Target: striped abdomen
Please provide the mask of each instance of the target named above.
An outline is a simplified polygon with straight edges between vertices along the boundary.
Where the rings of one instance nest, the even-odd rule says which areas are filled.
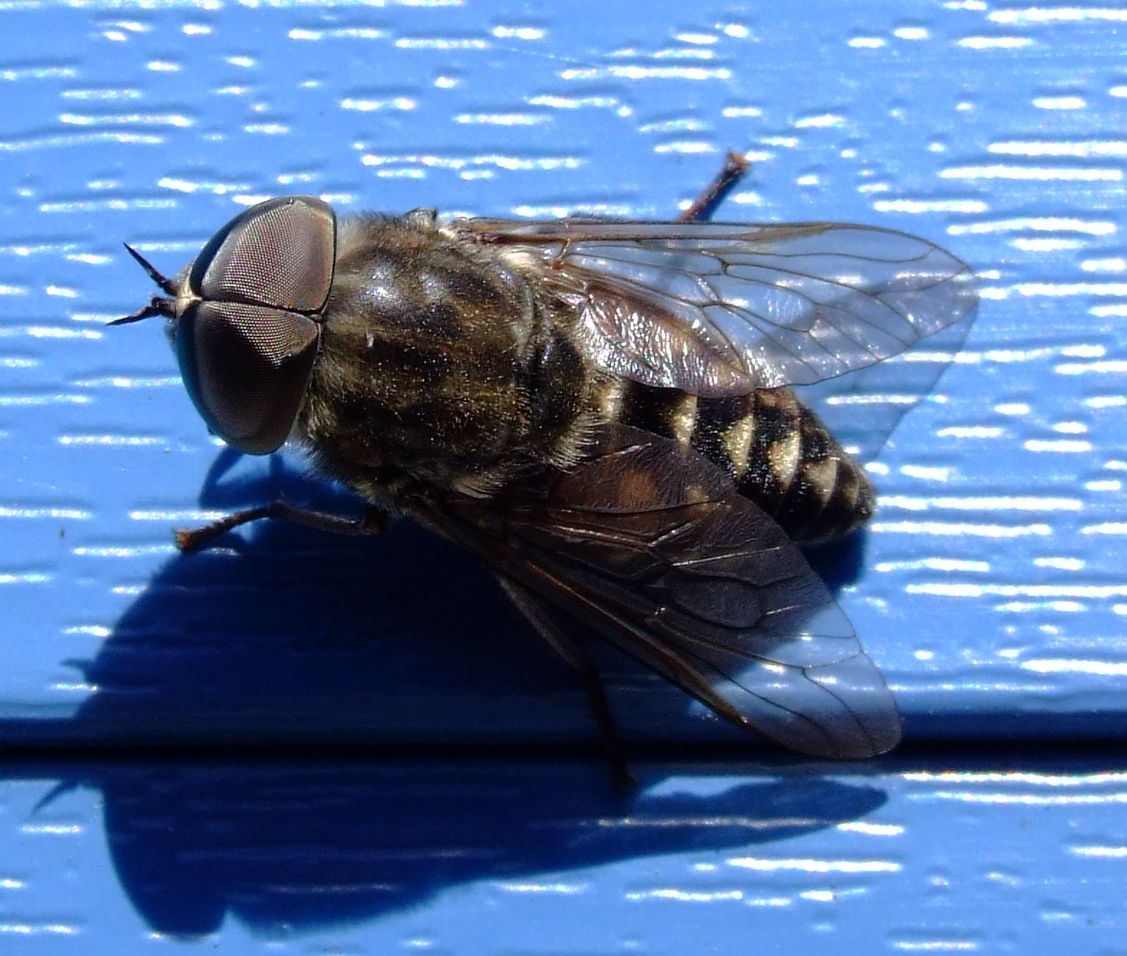
[[[743,397],[709,400],[671,389],[660,389],[620,380],[608,384],[600,402],[606,417],[688,444],[731,475],[741,493],[755,502],[796,541],[807,543],[836,539],[859,526],[872,514],[874,498],[872,487],[861,466],[844,451],[814,413],[785,388],[760,390]]]

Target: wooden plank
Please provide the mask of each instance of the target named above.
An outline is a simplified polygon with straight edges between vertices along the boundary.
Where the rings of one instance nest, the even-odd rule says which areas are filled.
[[[906,229],[946,243],[984,275],[984,308],[935,393],[907,416],[873,467],[882,505],[868,537],[835,568],[842,603],[901,701],[909,735],[1120,734],[1126,707],[1123,395],[1124,305],[1121,40],[1104,13],[926,4],[804,5],[801,23],[781,1],[735,15],[729,5],[656,5],[642,22],[601,4],[561,5],[532,18],[519,7],[278,5],[268,9],[171,7],[122,14],[113,7],[30,4],[3,9],[7,41],[0,72],[11,106],[0,145],[8,189],[0,198],[0,488],[4,554],[0,568],[0,730],[5,740],[215,739],[590,739],[589,719],[568,676],[533,644],[473,564],[406,527],[373,542],[339,542],[289,528],[252,530],[242,548],[181,560],[172,551],[169,528],[278,495],[350,509],[356,504],[294,477],[296,465],[244,460],[213,482],[224,461],[185,396],[163,338],[153,326],[106,330],[103,322],[138,307],[151,290],[118,244],[128,239],[168,271],[190,258],[216,227],[248,202],[289,190],[322,194],[344,210],[434,205],[453,213],[533,216],[590,213],[663,218],[692,196],[728,147],[747,149],[753,173],[720,212],[721,219],[850,219]],[[611,696],[629,737],[736,739],[628,663],[610,661]]]

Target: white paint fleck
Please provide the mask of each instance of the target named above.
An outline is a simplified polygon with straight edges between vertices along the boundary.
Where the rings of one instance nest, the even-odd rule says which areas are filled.
[[[1082,529],[1082,534],[1121,535],[1127,535],[1127,522],[1104,522],[1087,526]]]
[[[1104,258],[1083,260],[1080,265],[1081,270],[1087,272],[1120,272],[1127,271],[1127,259],[1117,256]]]
[[[1009,244],[1016,250],[1033,253],[1050,253],[1068,251],[1082,248],[1086,244],[1080,239],[1035,239],[1020,237],[1010,240]]]
[[[88,557],[130,558],[152,555],[163,555],[176,551],[175,545],[170,542],[168,544],[141,546],[80,546],[72,549],[72,553],[77,556]]]
[[[926,466],[907,464],[900,467],[900,472],[906,476],[929,481],[946,482],[951,478],[952,468],[948,467]]]
[[[1071,454],[1085,453],[1092,451],[1092,445],[1090,441],[1058,439],[1030,439],[1023,442],[1023,447],[1032,452],[1045,452]]]
[[[844,822],[837,825],[836,829],[843,832],[852,832],[872,836],[890,837],[903,835],[905,831],[905,826],[894,824],[880,824],[858,820]]]
[[[883,573],[892,571],[913,570],[930,570],[948,573],[959,573],[988,574],[991,569],[989,562],[983,561],[948,558],[929,557],[908,560],[879,562],[874,565],[874,570]]]
[[[111,636],[113,632],[111,628],[100,625],[77,625],[64,628],[63,633],[68,636],[89,636],[103,639]]]
[[[1035,558],[1033,562],[1035,566],[1063,570],[1076,571],[1083,570],[1086,566],[1086,562],[1082,559],[1070,557],[1058,557],[1047,556]]]
[[[547,31],[541,28],[529,26],[506,26],[500,25],[493,28],[492,35],[500,39],[515,39],[527,41],[543,40],[547,35]]]
[[[654,899],[693,903],[711,903],[729,901],[742,901],[745,895],[739,890],[689,891],[676,888],[660,888],[651,890],[627,892],[624,898],[632,902]]]
[[[875,200],[872,207],[878,212],[911,213],[951,212],[966,214],[980,214],[988,212],[989,206],[985,201],[976,199],[923,199],[899,198]]]
[[[979,598],[989,596],[1046,599],[1062,598],[1092,600],[1101,600],[1127,596],[1127,585],[1115,584],[1100,585],[1096,584],[1036,584],[1022,585],[969,582],[929,582],[917,584],[909,584],[906,589],[910,593],[926,593],[946,596]]]
[[[947,168],[940,172],[941,178],[970,180],[991,179],[1030,181],[1044,181],[1119,182],[1123,180],[1123,169],[1108,167],[1057,167],[1023,166],[1000,164],[985,164]]]
[[[560,71],[560,78],[566,80],[591,80],[620,79],[631,80],[664,79],[694,81],[730,80],[732,76],[731,70],[725,67],[693,67],[685,65],[664,66],[639,64],[617,64],[604,67],[569,68]]]
[[[1127,846],[1079,846],[1070,848],[1070,852],[1075,855],[1089,858],[1108,859],[1127,859]]]
[[[804,117],[797,120],[794,127],[801,129],[814,128],[838,128],[845,124],[845,117],[839,114],[833,113],[824,113]]]
[[[987,152],[1003,155],[1038,157],[1050,156],[1087,159],[1092,158],[1127,158],[1127,140],[1007,140],[990,144]]]
[[[993,426],[948,426],[937,431],[937,437],[963,439],[994,439],[1002,436],[1004,432],[1002,428]]]
[[[1123,485],[1119,480],[1113,479],[1104,479],[1102,480],[1093,480],[1085,482],[1083,487],[1087,490],[1098,493],[1117,492],[1122,491]]]
[[[970,234],[987,234],[1029,231],[1054,232],[1075,232],[1091,236],[1109,236],[1117,233],[1117,224],[1111,220],[1092,220],[1073,217],[1050,217],[1025,217],[995,220],[951,226],[948,231],[951,235]]]
[[[1076,23],[1086,21],[1121,22],[1127,23],[1127,10],[1121,7],[1047,6],[1020,8],[1007,8],[991,11],[986,18],[993,22],[1009,25],[1035,25],[1064,22]]]
[[[1022,525],[1003,525],[982,523],[904,520],[906,521],[874,521],[868,527],[872,532],[883,533],[919,534],[930,536],[961,537],[977,537],[1000,540],[1033,536],[1040,537],[1050,537],[1053,529],[1046,523],[1033,523]],[[1127,534],[1127,523],[1123,531]]]
[[[902,871],[902,864],[888,860],[835,860],[819,858],[784,858],[739,857],[726,860],[729,866],[760,872],[771,872],[794,871],[819,874],[840,873],[852,874],[871,873],[896,873]]]
[[[1083,97],[1076,95],[1058,95],[1056,96],[1044,96],[1036,97],[1031,101],[1033,106],[1039,109],[1050,110],[1072,110],[1083,109],[1088,105]]]
[[[385,97],[364,97],[360,96],[346,97],[340,100],[339,104],[342,109],[360,112],[371,112],[383,110],[411,111],[417,108],[417,101],[412,97],[400,95]]]
[[[63,445],[113,447],[162,447],[168,444],[167,439],[155,436],[137,436],[106,434],[90,434],[68,435],[63,434],[57,437],[58,444]]]
[[[711,45],[717,43],[717,37],[712,34],[697,32],[682,32],[674,35],[675,39],[681,42],[692,45]]]
[[[1031,46],[1034,42],[1030,37],[1016,36],[1002,36],[973,36],[961,38],[958,42],[959,46],[975,50],[1011,50]]]
[[[1127,676],[1127,662],[1098,661],[1094,660],[1041,658],[1028,660],[1021,663],[1023,669],[1042,674],[1082,674],[1105,677],[1118,677]]]
[[[509,127],[542,125],[550,120],[549,116],[527,113],[462,113],[455,115],[454,122],[465,125],[480,125]]]
[[[1118,375],[1127,374],[1127,360],[1104,360],[1100,361],[1061,363],[1054,368],[1055,373],[1066,375],[1099,374]]]

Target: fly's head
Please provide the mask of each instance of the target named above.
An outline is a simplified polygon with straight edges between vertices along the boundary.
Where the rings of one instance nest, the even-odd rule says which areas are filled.
[[[154,297],[147,306],[110,324],[123,324],[161,315],[167,318],[185,387],[209,429],[238,450],[251,454],[268,454],[282,445],[294,426],[318,352],[323,314],[333,280],[336,254],[336,221],[332,209],[318,198],[297,196],[272,199],[244,211],[216,233],[189,267],[175,279],[166,278],[131,247],[125,247],[165,295]]]

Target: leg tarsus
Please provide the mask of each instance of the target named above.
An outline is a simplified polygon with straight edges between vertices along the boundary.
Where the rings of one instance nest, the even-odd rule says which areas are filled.
[[[533,626],[539,635],[578,673],[587,695],[599,729],[602,743],[611,766],[612,780],[616,788],[626,791],[636,786],[636,780],[627,767],[603,685],[595,665],[581,648],[563,633],[536,596],[525,587],[504,576],[498,575],[498,582],[517,608]]]
[[[196,528],[175,530],[176,545],[183,553],[201,549],[220,536],[237,527],[261,519],[282,519],[319,530],[341,534],[377,534],[386,526],[387,518],[385,513],[374,507],[367,508],[359,518],[350,518],[303,508],[293,505],[283,499],[278,499],[265,505],[232,513],[209,524]]]
[[[706,220],[718,204],[751,167],[749,161],[740,153],[729,151],[726,155],[723,167],[698,197],[676,219],[680,222],[696,222]]]

